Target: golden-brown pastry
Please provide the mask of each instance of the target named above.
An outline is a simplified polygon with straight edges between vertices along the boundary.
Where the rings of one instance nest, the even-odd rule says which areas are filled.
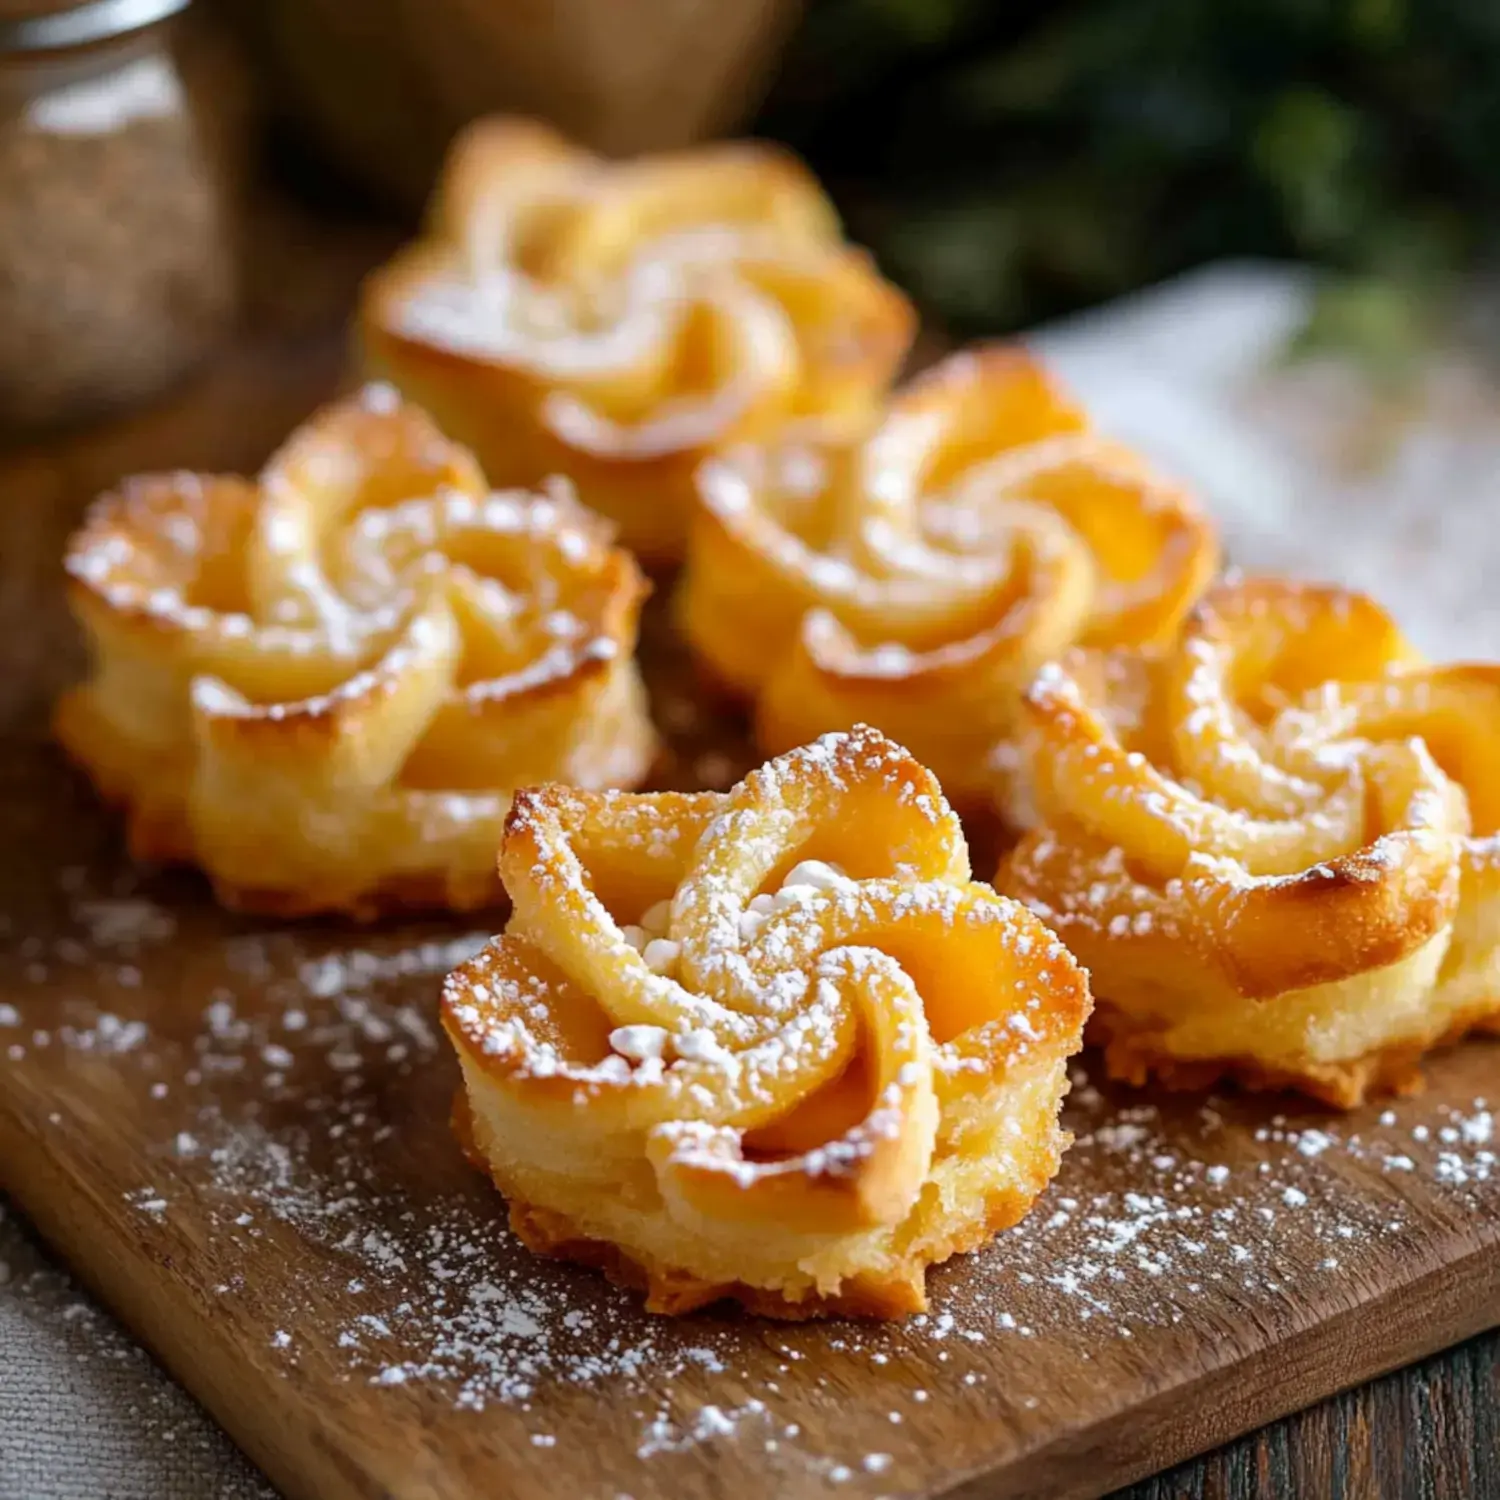
[[[729,793],[629,795],[547,788],[518,795],[499,860],[514,911],[506,932],[447,980],[442,1014],[465,1075],[457,1123],[468,1148],[510,1201],[512,1227],[534,1249],[596,1264],[648,1291],[652,1310],[680,1313],[724,1296],[785,1318],[831,1313],[892,1317],[923,1307],[925,1267],[981,1243],[1021,1217],[1054,1173],[1066,1141],[1056,1117],[1089,1006],[1086,977],[1063,947],[1026,909],[971,880],[963,834],[931,774],[875,730],[823,737],[762,767]]]
[[[126,805],[132,847],[140,856],[197,861],[228,904],[287,913],[337,909],[364,916],[385,905],[476,906],[499,897],[492,857],[515,786],[553,777],[595,787],[636,784],[655,748],[633,655],[643,582],[629,555],[610,546],[605,525],[563,494],[490,493],[472,458],[387,387],[373,387],[314,416],[271,460],[257,481],[183,473],[136,476],[96,505],[66,552],[72,603],[90,641],[94,673],[59,703],[56,733],[108,798]]]
[[[1255,1086],[1294,1087],[1336,1106],[1352,1107],[1370,1093],[1413,1086],[1424,1051],[1500,1017],[1500,666],[1425,666],[1390,618],[1366,597],[1339,589],[1263,579],[1225,582],[1209,593],[1170,648],[1157,654],[1080,652],[1044,669],[1026,696],[1022,794],[1011,815],[1035,826],[1003,863],[996,884],[1048,920],[1091,972],[1110,1072],[1126,1079],[1195,1088],[1227,1074]]]
[[[703,457],[736,440],[770,438],[790,427],[838,441],[862,432],[910,346],[916,318],[904,295],[882,280],[865,254],[844,242],[835,213],[815,181],[793,157],[766,145],[739,142],[614,164],[573,146],[545,125],[493,118],[469,127],[453,147],[430,210],[425,236],[367,279],[358,323],[366,366],[427,407],[450,435],[474,448],[492,484],[533,484],[556,472],[572,478],[584,502],[618,522],[623,542],[654,560],[680,557],[694,500],[693,472]]]
[[[1034,358],[1018,348],[992,347],[956,354],[895,397],[881,426],[865,444],[838,453],[797,446],[743,448],[706,464],[700,476],[703,497],[677,602],[679,619],[697,656],[714,678],[755,702],[757,740],[771,754],[823,731],[871,721],[909,746],[961,804],[989,798],[992,753],[1014,735],[1020,695],[1040,664],[1071,644],[1136,645],[1166,639],[1214,573],[1218,551],[1209,524],[1185,495],[1152,476],[1133,454],[1098,436]]]

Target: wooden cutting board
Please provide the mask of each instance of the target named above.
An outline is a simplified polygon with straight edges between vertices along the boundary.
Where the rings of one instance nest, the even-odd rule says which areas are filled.
[[[1095,1495],[1500,1321],[1500,1182],[1490,1108],[1500,1096],[1500,1046],[1479,1043],[1437,1061],[1426,1097],[1336,1118],[1283,1099],[1167,1099],[1100,1088],[1085,1057],[1068,1114],[1078,1140],[1050,1194],[1019,1230],[934,1274],[932,1312],[902,1325],[782,1325],[729,1315],[658,1321],[587,1272],[537,1262],[507,1235],[499,1202],[461,1160],[445,1123],[456,1073],[434,1025],[438,978],[487,934],[486,923],[273,926],[218,913],[195,876],[131,870],[108,818],[45,742],[45,703],[78,666],[56,574],[62,538],[85,498],[130,467],[252,466],[333,381],[328,351],[289,362],[247,355],[147,419],[0,468],[0,1185],[288,1495],[328,1500],[485,1495],[594,1497]],[[724,785],[746,765],[734,727],[704,719],[657,612],[648,627],[656,715],[673,742],[670,783]]]

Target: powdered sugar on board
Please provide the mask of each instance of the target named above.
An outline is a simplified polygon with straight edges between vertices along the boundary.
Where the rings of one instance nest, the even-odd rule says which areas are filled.
[[[444,1120],[454,1077],[434,1023],[435,973],[476,934],[466,925],[368,934],[273,928],[212,913],[198,884],[129,878],[92,802],[44,756],[23,768],[19,754],[0,764],[0,802],[19,861],[0,875],[0,1113],[19,1109],[58,1161],[99,1161],[127,1129],[141,1162],[113,1200],[143,1241],[197,1278],[200,1327],[253,1326],[253,1348],[285,1384],[287,1413],[334,1409],[342,1391],[361,1393],[398,1432],[435,1431],[441,1444],[478,1432],[504,1451],[514,1485],[589,1496],[680,1492],[695,1461],[746,1493],[903,1494],[930,1483],[921,1440],[942,1413],[946,1464],[980,1462],[1004,1433],[1020,1449],[1050,1441],[1057,1410],[1096,1414],[1140,1395],[1142,1370],[1196,1369],[1242,1337],[1278,1337],[1347,1308],[1443,1249],[1500,1238],[1493,1115],[1500,1050],[1480,1042],[1435,1065],[1430,1097],[1339,1117],[1241,1097],[1161,1102],[1079,1081],[1067,1118],[1079,1141],[1033,1216],[986,1251],[935,1272],[930,1313],[891,1329],[846,1324],[788,1327],[709,1315],[674,1324],[651,1319],[589,1272],[537,1262],[510,1239],[493,1192],[459,1160]],[[1334,477],[1313,461],[1316,371],[1277,391],[1258,383],[1266,343],[1214,324],[1199,305],[1184,339],[1181,319],[1099,337],[1099,381],[1070,358],[1063,371],[1121,435],[1144,442],[1169,470],[1200,480],[1227,527],[1233,556],[1376,584],[1423,645],[1448,656],[1500,647],[1484,629],[1492,536],[1483,530],[1489,457],[1453,466],[1439,454],[1493,432],[1404,432],[1393,465]],[[681,671],[654,672],[653,715],[671,738],[666,774],[674,785],[727,787],[749,767],[747,747]],[[568,1483],[580,1413],[616,1480],[605,1488]],[[677,650],[661,610],[645,619],[646,654],[659,663]],[[0,1297],[31,1297],[35,1278],[2,1238],[12,1280]],[[198,1420],[184,1401],[162,1440],[186,1444]],[[1374,476],[1383,498],[1361,506],[1359,536],[1342,523]],[[69,1328],[105,1322],[68,1290]],[[123,1363],[117,1334],[79,1360]],[[1133,402],[1138,423],[1110,419],[1111,391]],[[1240,419],[1252,410],[1276,440],[1252,442]]]
[[[759,1471],[869,1494],[899,1493],[926,1404],[935,1399],[1024,1424],[1043,1401],[1049,1348],[1105,1380],[1114,1344],[1169,1348],[1210,1320],[1297,1320],[1309,1306],[1356,1297],[1370,1267],[1406,1252],[1414,1188],[1460,1219],[1500,1227],[1493,1099],[1479,1093],[1378,1107],[1347,1118],[1230,1096],[1157,1105],[1128,1092],[1104,1092],[1078,1067],[1067,1121],[1078,1139],[1056,1184],[1028,1220],[984,1251],[934,1272],[932,1310],[901,1325],[777,1325],[715,1314],[676,1322],[643,1316],[636,1300],[585,1271],[535,1260],[509,1237],[498,1198],[460,1162],[444,1120],[453,1073],[434,1020],[437,980],[487,939],[486,929],[424,928],[366,935],[256,929],[173,904],[170,890],[69,867],[51,896],[65,919],[12,932],[0,1038],[18,1077],[31,1066],[105,1068],[147,1106],[149,1174],[120,1188],[125,1206],[151,1231],[206,1233],[213,1247],[209,1298],[264,1325],[263,1348],[290,1380],[306,1379],[306,1360],[332,1361],[340,1384],[432,1403],[452,1416],[507,1410],[540,1454],[556,1441],[558,1403],[584,1400],[612,1413],[630,1460],[652,1474],[706,1448],[753,1455]],[[829,1381],[876,1382],[882,1438],[852,1432],[847,1446],[809,1438],[805,1412]],[[216,945],[215,983],[197,990],[179,960],[181,928]],[[99,901],[126,903],[132,919],[99,921]],[[57,1108],[48,1126],[64,1135],[85,1125]],[[267,1281],[267,1266],[296,1266],[296,1274]]]

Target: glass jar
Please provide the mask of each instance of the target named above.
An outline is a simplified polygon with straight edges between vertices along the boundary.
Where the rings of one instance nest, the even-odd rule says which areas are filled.
[[[171,44],[172,19],[189,0],[95,0],[0,22],[0,430],[23,431],[80,418],[154,393],[187,371],[216,344],[232,319],[235,299],[234,259],[226,189],[211,130],[203,130]]]

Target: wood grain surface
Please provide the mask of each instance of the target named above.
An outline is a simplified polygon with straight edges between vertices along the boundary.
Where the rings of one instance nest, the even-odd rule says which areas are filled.
[[[1139,1484],[1115,1500],[1278,1500],[1290,1496],[1316,1496],[1320,1500],[1392,1500],[1396,1497],[1426,1497],[1430,1500],[1491,1500],[1500,1493],[1500,1338],[1488,1334],[1446,1354],[1347,1393],[1234,1444],[1223,1451]]]
[[[1500,1092],[1500,1048],[1479,1044],[1438,1060],[1425,1098],[1336,1118],[1278,1099],[1155,1100],[1079,1080],[1069,1117],[1079,1140],[1052,1192],[1019,1231],[934,1275],[932,1314],[896,1328],[830,1324],[791,1328],[728,1315],[661,1323],[586,1272],[534,1262],[507,1236],[496,1199],[461,1161],[445,1126],[454,1073],[432,1023],[437,978],[483,926],[417,923],[377,930],[260,924],[218,913],[192,874],[131,870],[109,819],[45,742],[45,705],[79,665],[56,570],[62,537],[88,497],[133,467],[250,467],[338,378],[337,346],[315,340],[249,344],[186,392],[139,419],[0,460],[0,1183],[85,1280],[154,1349],[288,1495],[314,1497],[823,1495],[1096,1495],[1500,1322],[1500,1186],[1488,1103]],[[744,766],[739,741],[693,702],[657,612],[648,642],[657,714],[675,744],[667,781],[722,785]],[[1236,1450],[1242,1472],[1299,1479],[1302,1493],[1347,1493],[1358,1420],[1382,1434],[1420,1399],[1387,1384],[1337,1430],[1304,1418],[1301,1467],[1277,1469],[1273,1438]],[[1170,1477],[1155,1493],[1254,1494],[1223,1468]],[[1482,1405],[1475,1440],[1494,1442],[1494,1405]]]

